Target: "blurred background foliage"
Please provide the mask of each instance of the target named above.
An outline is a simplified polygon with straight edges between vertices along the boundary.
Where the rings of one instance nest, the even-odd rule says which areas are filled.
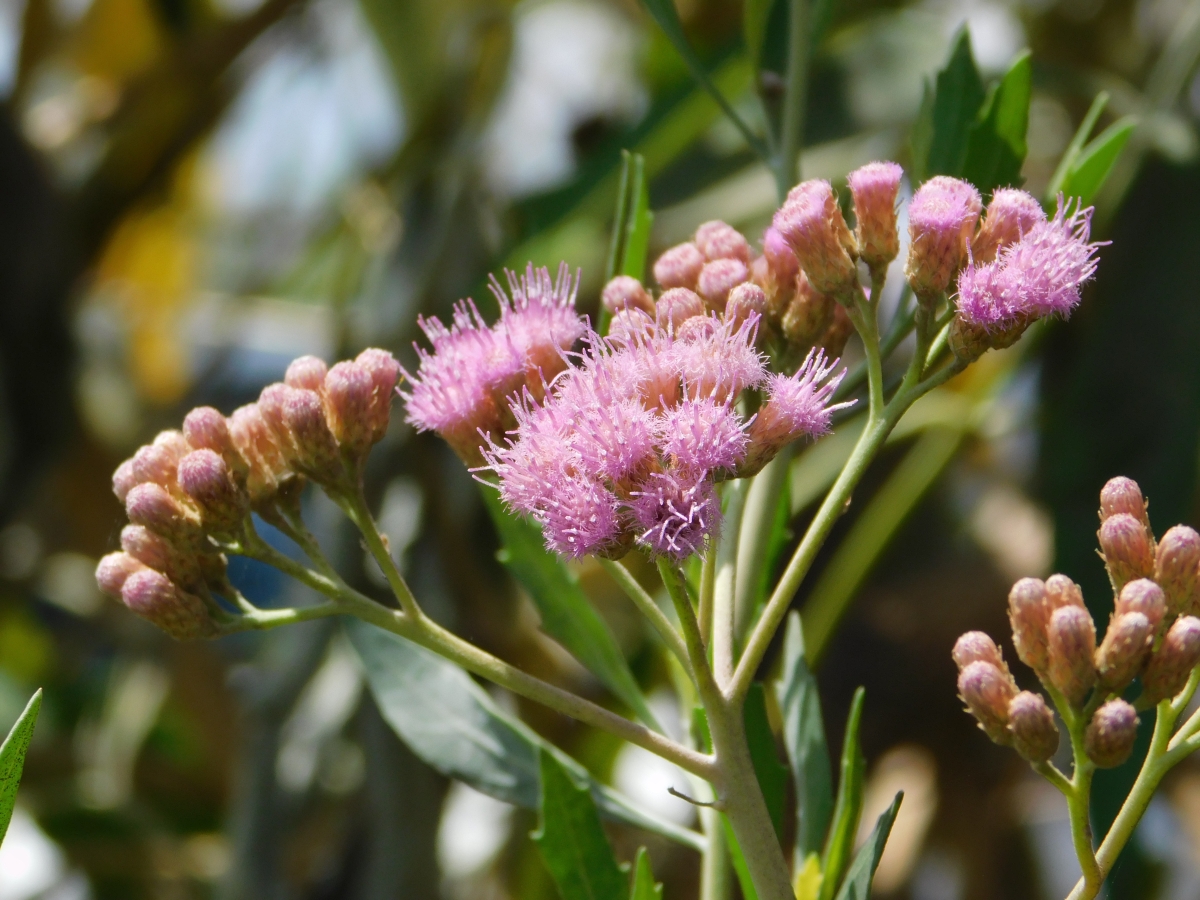
[[[724,218],[756,240],[776,203],[773,180],[644,10],[633,0],[5,0],[0,6],[0,606],[0,729],[7,729],[36,685],[47,689],[15,820],[0,853],[0,900],[553,898],[553,885],[528,840],[534,817],[445,781],[398,743],[374,706],[342,634],[329,622],[205,644],[176,644],[96,593],[94,560],[115,545],[122,513],[108,486],[115,464],[193,405],[239,406],[302,352],[333,359],[376,344],[411,360],[418,314],[442,314],[468,294],[489,309],[485,278],[503,266],[568,262],[582,269],[581,306],[593,312],[603,276],[623,148],[643,153],[654,217],[652,253],[686,237],[702,220]],[[834,179],[875,157],[906,161],[925,83],[943,64],[964,21],[984,76],[997,77],[1026,46],[1034,55],[1025,185],[1039,196],[1097,92],[1111,95],[1098,127],[1134,114],[1139,124],[1096,204],[1105,250],[1097,283],[1076,317],[983,363],[918,411],[873,472],[796,602],[811,620],[855,596],[842,623],[827,619],[821,677],[830,743],[836,745],[854,687],[867,685],[868,824],[901,786],[908,794],[875,884],[877,895],[929,900],[1062,897],[1076,877],[1064,810],[1049,788],[979,734],[958,706],[949,646],[968,627],[1003,633],[1003,598],[1010,579],[1062,569],[1083,584],[1103,622],[1104,574],[1093,545],[1097,489],[1118,472],[1141,481],[1159,530],[1180,520],[1199,526],[1200,335],[1200,5],[1193,0],[835,0],[810,81],[803,175]],[[607,703],[602,687],[538,629],[537,613],[495,560],[496,538],[470,477],[443,446],[397,422],[367,474],[384,529],[427,609],[492,652]],[[1193,898],[1200,894],[1200,764],[1174,773],[1114,877],[1112,898]],[[693,809],[665,793],[676,773],[655,758],[521,703],[533,727],[660,813],[690,823]],[[712,79],[747,120],[759,116],[737,2],[680,0],[682,26]],[[579,574],[648,688],[669,677],[614,585],[586,566]],[[692,851],[613,828],[620,858],[646,842],[671,900],[695,895]],[[790,481],[792,513],[802,517],[847,445],[837,436],[798,457]],[[308,514],[343,569],[368,590],[377,576],[335,514],[314,497]],[[300,591],[270,570],[238,563],[235,573],[249,595],[269,606]],[[1119,798],[1131,772],[1116,769],[1100,788]]]

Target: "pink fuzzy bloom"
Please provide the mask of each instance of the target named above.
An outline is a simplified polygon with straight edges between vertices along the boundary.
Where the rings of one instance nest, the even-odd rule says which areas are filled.
[[[711,479],[674,472],[655,472],[639,489],[631,493],[630,510],[642,530],[636,540],[654,553],[680,561],[702,550],[709,535],[716,534],[720,524],[720,508]]]
[[[547,548],[569,558],[578,558],[590,554],[603,554],[617,544],[623,530],[617,498],[603,486],[582,477],[546,473],[555,482],[553,492],[548,492],[546,503],[533,514],[542,527]]]
[[[672,349],[678,371],[687,396],[694,398],[710,398],[720,403],[730,401],[747,388],[755,388],[762,384],[767,374],[765,358],[754,347],[759,317],[751,314],[739,324],[732,321],[711,319],[713,326],[696,335],[694,339],[676,341]]]
[[[975,263],[991,263],[999,250],[1017,242],[1037,223],[1045,221],[1046,215],[1039,202],[1027,192],[1011,188],[1002,188],[995,191],[987,209],[979,230],[972,243],[972,256]]]
[[[661,420],[662,451],[677,470],[696,474],[720,471],[734,472],[745,457],[748,441],[744,426],[736,412],[728,403],[718,403],[708,399],[692,400],[688,399],[664,413]]]
[[[543,380],[548,381],[565,368],[564,354],[584,335],[587,326],[574,307],[578,286],[578,274],[573,279],[565,261],[560,266],[556,278],[552,281],[547,267],[536,269],[530,263],[522,277],[506,270],[510,299],[495,278],[491,278],[491,289],[500,305],[501,317],[494,330],[499,334],[507,334],[516,353],[523,360],[527,384],[535,393]]]
[[[947,290],[959,268],[966,262],[969,242],[974,232],[981,208],[981,200],[978,190],[966,181],[945,176],[936,176],[923,184],[910,202],[908,212],[911,243],[905,272],[913,289],[920,296]]]
[[[1067,316],[1080,301],[1080,287],[1094,275],[1097,265],[1095,254],[1102,243],[1089,243],[1092,208],[1081,209],[1077,203],[1073,211],[1061,198],[1054,219],[1035,223],[1018,242],[1002,250],[993,262],[977,267],[972,265],[963,271],[958,282],[958,312],[967,323],[987,329],[1002,329],[1019,322],[1052,315]]]

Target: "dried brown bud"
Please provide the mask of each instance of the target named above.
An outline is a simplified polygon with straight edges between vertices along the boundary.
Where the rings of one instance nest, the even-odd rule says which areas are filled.
[[[148,620],[177,639],[182,640],[206,636],[214,631],[214,624],[203,600],[195,595],[182,590],[163,574],[151,569],[144,569],[129,576],[121,589],[122,600],[129,609]]]
[[[284,383],[290,387],[315,391],[320,394],[323,390],[325,377],[328,370],[327,364],[319,358],[311,355],[305,355],[294,360],[289,364],[284,377]]]
[[[1060,574],[1053,574],[1045,582],[1047,602],[1048,607],[1051,613],[1062,606],[1074,606],[1082,609],[1086,609],[1082,592],[1078,585],[1066,575]]]
[[[1142,676],[1142,683],[1146,700],[1153,703],[1176,696],[1186,684],[1192,671],[1200,662],[1200,619],[1190,616],[1183,616],[1175,621],[1166,634],[1161,645],[1153,655]]]
[[[180,462],[178,478],[180,486],[199,508],[202,521],[206,529],[218,534],[235,534],[240,532],[249,509],[249,499],[245,491],[236,484],[223,458],[213,450],[201,449],[189,454]]]
[[[1003,672],[1008,671],[1000,650],[990,636],[980,631],[973,631],[962,634],[957,640],[952,651],[952,657],[957,667],[961,670],[971,663],[980,661],[990,663]]]
[[[665,252],[654,262],[653,271],[656,282],[665,289],[678,288],[694,289],[701,270],[706,262],[704,255],[693,243],[688,242],[674,246]]]
[[[1048,648],[1049,652],[1048,679],[1068,700],[1073,706],[1079,706],[1095,683],[1096,675],[1094,660],[1096,644],[1094,623],[1086,610],[1075,606],[1064,606],[1055,610],[1051,616],[1048,631]]]
[[[960,673],[958,680],[959,694],[984,731],[994,742],[1006,745],[1011,742],[1011,734],[1007,731],[1009,702],[1018,694],[1016,685],[1010,675],[988,662],[977,661],[968,664]]]
[[[1113,768],[1124,762],[1131,754],[1136,738],[1138,722],[1136,711],[1133,706],[1121,699],[1114,699],[1103,704],[1095,713],[1085,732],[1085,750],[1088,756],[1098,768]]]
[[[1133,516],[1125,513],[1118,513],[1106,518],[1101,525],[1098,536],[1106,567],[1115,590],[1119,591],[1128,582],[1141,578],[1151,578],[1155,571],[1155,549],[1150,540],[1150,536],[1143,524]]]
[[[1137,676],[1149,652],[1153,632],[1149,619],[1141,612],[1127,612],[1120,615],[1115,615],[1110,622],[1104,638],[1096,654],[1096,667],[1098,671],[1100,685],[1108,692],[1120,692]]]
[[[125,552],[116,552],[105,555],[100,561],[96,570],[96,582],[102,592],[117,599],[121,599],[121,592],[124,584],[128,578],[137,572],[147,568],[141,562]]]
[[[641,310],[651,315],[655,313],[654,300],[638,279],[625,275],[618,275],[608,282],[601,294],[601,302],[610,315],[615,315],[622,310],[629,308]]]
[[[1009,594],[1009,617],[1018,658],[1041,675],[1048,671],[1047,635],[1051,610],[1048,604],[1045,584],[1038,578],[1023,578],[1014,584]]]
[[[1137,483],[1132,479],[1119,475],[1109,480],[1102,489],[1100,495],[1100,517],[1102,521],[1118,514],[1131,515],[1140,521],[1149,532],[1150,526],[1147,511],[1147,504]]]
[[[1200,534],[1188,526],[1176,525],[1167,531],[1159,543],[1155,556],[1155,581],[1162,587],[1169,612],[1176,615],[1200,612]]]
[[[659,298],[656,305],[657,324],[662,328],[678,329],[683,322],[692,317],[705,315],[704,304],[698,294],[688,288],[672,288],[664,292]]]
[[[1152,636],[1157,635],[1166,611],[1164,594],[1160,587],[1154,582],[1148,579],[1139,579],[1130,582],[1122,589],[1116,601],[1114,615],[1118,616],[1131,612],[1140,612],[1148,619]]]
[[[1010,702],[1008,710],[1009,723],[1008,728],[1011,734],[1013,747],[1023,758],[1032,763],[1041,763],[1050,759],[1058,749],[1059,733],[1052,713],[1040,694],[1024,691],[1016,695]]]
[[[750,261],[750,247],[745,237],[733,227],[720,220],[712,220],[701,225],[695,233],[694,244],[708,261],[734,259],[748,265]]]

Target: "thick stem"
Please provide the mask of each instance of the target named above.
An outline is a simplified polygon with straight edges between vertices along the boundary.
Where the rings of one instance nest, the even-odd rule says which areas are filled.
[[[725,512],[724,537],[717,542],[712,606],[713,618],[711,637],[713,674],[718,687],[724,688],[730,681],[734,668],[736,613],[735,600],[738,566],[738,553],[741,525],[748,492],[747,480],[738,479],[726,484],[727,508]]]
[[[600,563],[649,621],[669,649],[677,658],[694,682],[695,677],[683,638],[657,604],[622,563],[612,560],[600,558]]]

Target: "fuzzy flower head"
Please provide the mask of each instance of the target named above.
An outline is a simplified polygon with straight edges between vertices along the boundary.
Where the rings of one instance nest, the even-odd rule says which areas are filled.
[[[887,266],[899,253],[899,241],[896,225],[896,200],[903,173],[901,167],[893,162],[872,162],[848,174],[848,183],[853,197],[856,220],[856,237],[861,257],[872,269],[881,269]]]
[[[535,512],[535,518],[542,527],[545,540],[549,549],[565,557],[576,558],[591,554],[608,556],[619,547],[623,530],[616,496],[601,485],[588,479],[559,472],[546,474],[555,481],[554,490],[548,493],[547,501]]]
[[[730,401],[746,389],[759,387],[767,376],[766,360],[754,347],[759,316],[750,313],[739,325],[735,320],[697,317],[688,322],[708,326],[695,329],[694,336],[684,334],[672,346],[676,368],[687,396],[694,398],[709,398],[722,403]]]
[[[937,176],[924,183],[910,201],[908,211],[911,243],[905,272],[914,291],[919,297],[935,295],[947,289],[958,271],[967,260],[967,249],[981,210],[981,200],[978,190],[966,181],[945,176]]]
[[[654,474],[632,497],[631,510],[641,531],[637,536],[637,542],[656,554],[680,561],[703,550],[708,537],[717,533],[720,523],[720,505],[712,482],[682,473],[663,472]]]
[[[1017,242],[1036,224],[1045,221],[1046,215],[1039,202],[1027,192],[1011,188],[1002,188],[995,191],[988,206],[982,223],[972,243],[972,259],[975,264],[991,262],[1001,249]]]
[[[785,238],[814,286],[823,293],[837,295],[856,283],[857,277],[853,255],[857,254],[857,247],[840,211],[831,185],[825,180],[810,180],[801,183],[791,190],[784,204],[773,218],[773,227]]]
[[[549,381],[565,367],[563,353],[571,348],[584,334],[585,324],[574,308],[578,287],[578,274],[573,278],[565,261],[560,266],[556,279],[552,281],[547,268],[536,269],[529,263],[524,275],[519,278],[512,271],[505,271],[509,288],[507,294],[493,276],[490,287],[501,307],[501,317],[495,331],[506,335],[519,358],[523,360],[526,385],[535,393],[543,381]]]
[[[661,422],[662,450],[675,469],[685,472],[734,472],[745,457],[748,441],[744,424],[728,403],[721,403],[706,399],[686,400],[664,414]]]

